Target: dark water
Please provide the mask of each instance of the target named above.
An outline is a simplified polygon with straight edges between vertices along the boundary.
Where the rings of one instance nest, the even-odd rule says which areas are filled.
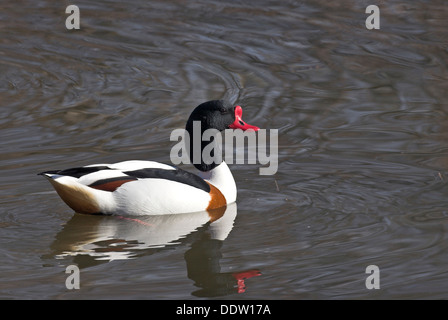
[[[389,1],[379,3],[381,29],[367,31],[365,9],[371,1],[256,1],[252,5],[239,1],[75,1],[81,12],[81,30],[65,29],[65,9],[70,3],[26,0],[0,3],[0,240],[0,299],[195,299],[200,296],[236,299],[448,299],[448,102],[448,7],[444,1]],[[211,225],[200,213],[176,217],[148,217],[140,220],[72,214],[38,172],[94,163],[116,162],[131,159],[145,159],[170,163],[170,132],[183,126],[192,108],[204,101],[223,98],[244,106],[246,121],[265,129],[279,129],[278,173],[267,176],[258,175],[260,165],[230,165],[238,186],[238,203]],[[65,267],[75,264],[80,268],[80,290],[67,290]],[[369,264],[380,269],[380,289],[367,290],[365,283]]]

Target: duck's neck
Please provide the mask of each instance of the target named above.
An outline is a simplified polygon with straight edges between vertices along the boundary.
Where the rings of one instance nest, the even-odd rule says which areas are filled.
[[[221,152],[221,146],[217,144],[214,136],[208,141],[202,141],[203,134],[207,125],[202,121],[198,121],[194,124],[191,118],[187,121],[186,130],[190,136],[184,141],[189,141],[189,146],[186,148],[190,158],[191,163],[200,171],[199,176],[206,180],[219,189],[226,199],[227,204],[235,202],[237,193],[235,181],[231,172],[226,163],[222,160],[218,161],[219,157],[214,157],[214,152]],[[210,149],[206,150],[207,155],[214,159],[213,161],[206,161],[203,158],[204,149],[209,145]]]
[[[221,160],[216,160],[220,158],[215,157],[215,152],[221,152],[221,146],[216,143],[215,136],[210,137],[210,140],[206,141],[203,141],[204,133],[206,130],[206,125],[201,121],[193,121],[189,119],[186,126],[186,132],[189,134],[185,138],[187,150],[191,163],[199,170],[203,172],[207,172],[212,170],[221,164]],[[208,151],[204,156],[204,149],[208,146]],[[216,134],[220,134],[219,133],[216,129]],[[203,158],[208,156],[208,159]]]
[[[237,193],[236,185],[232,174],[227,164],[223,161],[213,169],[205,172],[201,171],[198,175],[219,189],[226,199],[227,204],[235,202]]]

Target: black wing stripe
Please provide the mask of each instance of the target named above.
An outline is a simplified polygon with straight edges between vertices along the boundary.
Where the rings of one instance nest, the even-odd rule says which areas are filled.
[[[180,169],[172,170],[156,168],[147,168],[131,171],[123,172],[131,177],[142,178],[156,178],[169,180],[185,184],[199,189],[204,191],[208,193],[210,192],[210,186],[203,179],[196,175],[187,171]]]
[[[77,178],[79,178],[85,175],[102,170],[111,170],[109,167],[105,166],[95,166],[91,167],[78,167],[66,169],[64,170],[46,172],[60,175],[71,176]]]

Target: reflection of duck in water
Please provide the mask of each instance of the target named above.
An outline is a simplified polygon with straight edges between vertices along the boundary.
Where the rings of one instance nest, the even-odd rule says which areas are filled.
[[[96,216],[75,214],[57,236],[51,247],[53,251],[52,255],[61,258],[73,255],[76,264],[81,268],[88,267],[103,262],[120,259],[129,259],[141,255],[150,254],[171,246],[186,243],[192,243],[190,249],[185,253],[188,275],[201,289],[192,294],[199,296],[216,296],[244,292],[244,279],[261,274],[256,270],[231,273],[221,273],[219,261],[221,257],[220,251],[222,244],[232,229],[237,212],[236,202],[226,207],[214,210],[213,215],[206,211],[193,213],[152,216],[126,217],[122,216]]]
[[[219,240],[205,237],[193,243],[191,247],[185,254],[185,259],[187,263],[187,267],[188,277],[194,281],[196,286],[202,288],[192,293],[193,295],[201,297],[208,297],[221,296],[236,293],[244,293],[246,288],[245,280],[252,277],[261,275],[260,271],[255,269],[229,273],[221,273],[220,260],[222,256],[220,250],[223,242]]]
[[[205,211],[199,212],[179,214],[147,216],[104,216],[75,214],[58,235],[52,245],[53,253],[56,257],[71,256],[83,256],[85,262],[87,257],[91,257],[90,261],[86,266],[103,261],[109,261],[119,259],[128,259],[145,252],[145,250],[158,249],[180,243],[196,231],[206,228],[213,239],[224,240],[233,227],[233,223],[237,213],[236,203],[209,212]]]
[[[191,173],[171,166],[151,161],[128,161],[112,164],[98,164],[63,170],[46,171],[42,173],[51,183],[64,202],[77,212],[91,214],[148,215],[153,215],[207,211],[223,207],[236,201],[236,186],[232,175],[225,162],[218,163],[202,158],[204,148],[209,145],[210,141],[202,141],[202,134],[208,129],[214,129],[220,131],[227,129],[258,130],[260,128],[249,125],[242,121],[242,108],[221,100],[216,100],[204,103],[195,108],[187,121],[186,130],[189,134],[188,144],[191,161],[200,172],[200,176]]]

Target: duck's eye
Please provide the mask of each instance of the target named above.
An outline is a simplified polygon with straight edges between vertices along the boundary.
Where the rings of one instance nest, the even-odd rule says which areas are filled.
[[[221,108],[220,111],[221,114],[225,114],[228,113],[228,110],[225,108]]]

